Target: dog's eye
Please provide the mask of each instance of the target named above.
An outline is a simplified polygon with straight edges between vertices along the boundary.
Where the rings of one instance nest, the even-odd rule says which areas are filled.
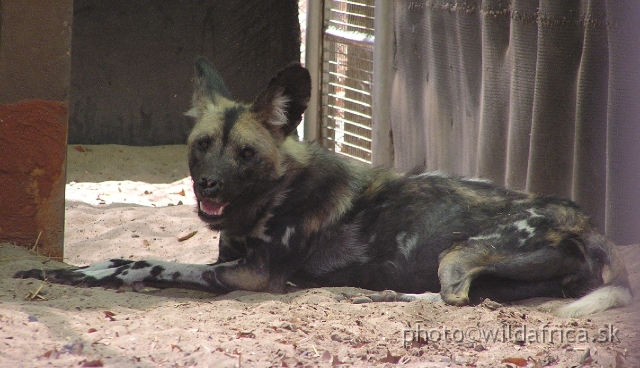
[[[198,147],[203,150],[207,150],[210,146],[211,145],[211,141],[209,138],[205,138],[200,140],[197,142]]]
[[[240,153],[243,158],[250,158],[254,156],[255,154],[255,150],[251,147],[243,147]]]

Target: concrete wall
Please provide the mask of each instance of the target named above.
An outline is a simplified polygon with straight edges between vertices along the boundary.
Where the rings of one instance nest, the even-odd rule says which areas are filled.
[[[192,90],[193,62],[197,56],[205,56],[212,60],[221,72],[235,97],[250,101],[275,72],[288,63],[299,59],[300,35],[297,0],[201,0],[141,0],[119,1],[97,0],[74,0],[69,142],[73,144],[95,144],[114,143],[132,145],[152,145],[184,143],[193,122],[182,114],[189,109]]]

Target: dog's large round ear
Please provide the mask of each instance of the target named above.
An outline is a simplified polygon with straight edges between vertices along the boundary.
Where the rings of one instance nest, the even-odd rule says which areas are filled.
[[[197,118],[199,118],[208,104],[215,104],[220,97],[231,99],[231,95],[224,83],[220,74],[212,63],[202,56],[195,60],[195,86],[192,98],[192,109],[185,114]]]
[[[308,70],[301,66],[300,63],[291,63],[279,72],[270,81],[266,88],[257,96],[250,110],[258,114],[267,128],[278,138],[283,139],[294,131],[301,121],[302,115],[306,109],[311,95],[311,79]]]

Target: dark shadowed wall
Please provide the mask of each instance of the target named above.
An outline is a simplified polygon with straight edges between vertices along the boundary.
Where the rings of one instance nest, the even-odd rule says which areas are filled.
[[[250,101],[276,71],[291,61],[299,61],[300,34],[297,0],[198,0],[133,0],[129,1],[99,0],[75,0],[74,5],[71,81],[69,109],[69,144],[103,144],[152,145],[184,143],[193,122],[183,114],[189,107],[192,89],[193,61],[200,55],[210,58],[220,71],[235,98]]]

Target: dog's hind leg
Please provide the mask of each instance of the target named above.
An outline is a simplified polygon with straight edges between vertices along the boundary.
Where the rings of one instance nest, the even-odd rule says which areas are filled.
[[[440,295],[445,303],[456,305],[464,305],[469,304],[469,291],[473,280],[487,271],[484,265],[491,262],[489,253],[472,248],[463,246],[457,246],[444,253],[441,257],[438,271],[441,287]]]
[[[494,245],[497,239],[492,237],[485,238],[477,237],[453,246],[440,255],[438,274],[441,288],[439,293],[404,294],[388,290],[365,296],[374,302],[404,301],[408,302],[418,300],[438,302],[461,306],[477,302],[484,298],[490,298],[496,301],[508,301],[539,296],[562,296],[559,270],[567,270],[568,262],[562,261],[563,257],[558,249],[550,248],[527,252],[507,251],[498,244]],[[470,300],[470,290],[473,290],[473,300]],[[363,298],[361,302],[368,301]]]
[[[465,305],[470,303],[470,289],[474,290],[472,303],[488,297],[498,301],[510,301],[542,296],[555,297],[563,296],[563,279],[570,275],[580,275],[584,266],[579,257],[556,247],[544,245],[527,249],[517,249],[506,247],[496,239],[472,238],[465,242],[453,247],[441,255],[438,273],[441,286],[440,294],[446,303],[456,305]]]

